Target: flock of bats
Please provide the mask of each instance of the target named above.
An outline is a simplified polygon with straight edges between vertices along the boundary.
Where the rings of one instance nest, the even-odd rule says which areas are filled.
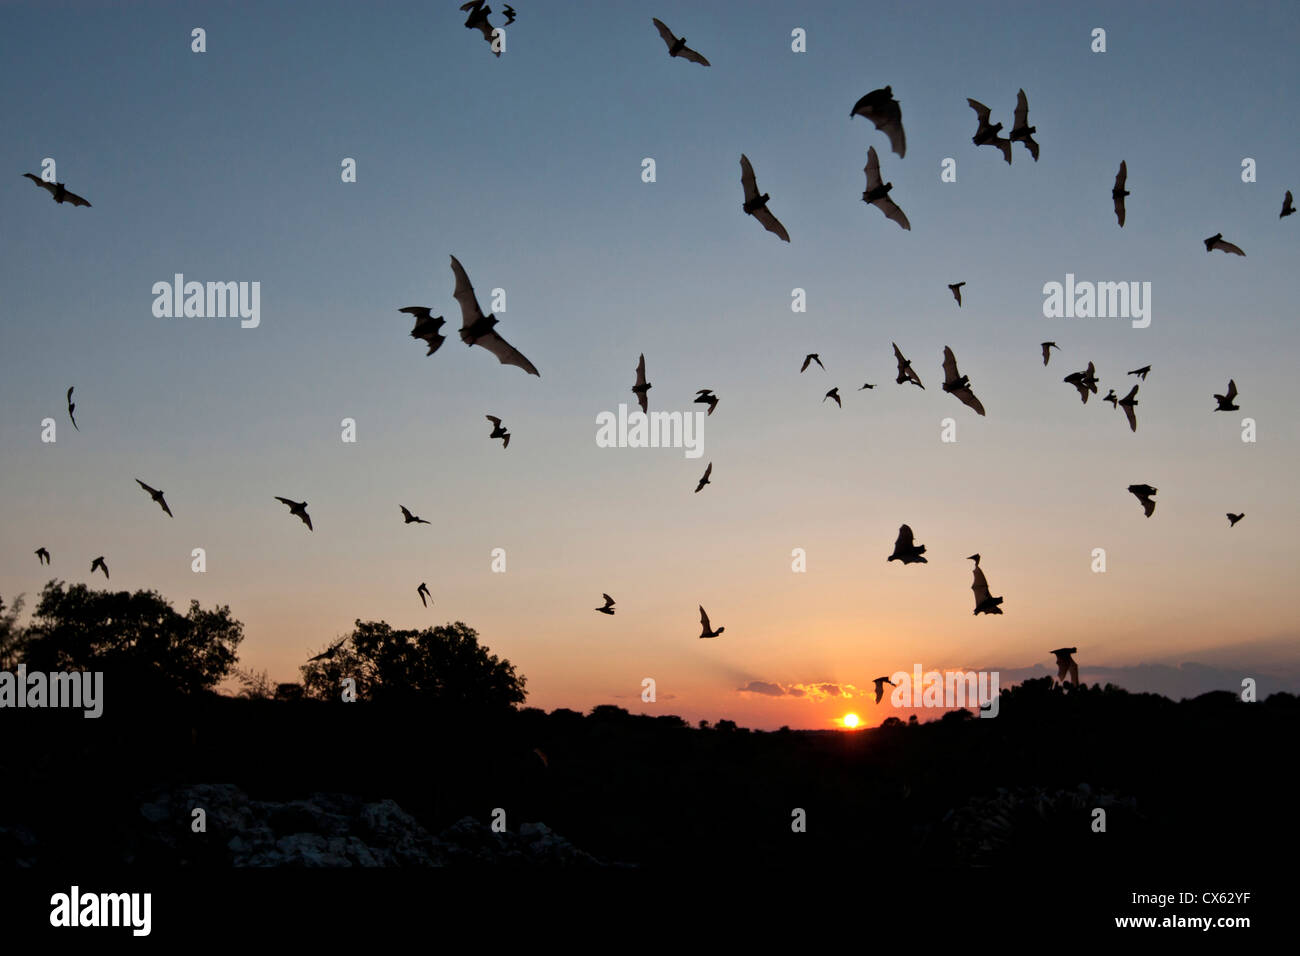
[[[453,254],[449,260],[455,281],[454,295],[463,316],[459,335],[466,347],[478,345],[494,355],[502,365],[512,365],[540,378],[538,368],[496,331],[497,317],[482,312],[465,269]],[[998,149],[1008,164],[1012,164],[1012,144],[1020,143],[1037,162],[1041,146],[1032,136],[1038,129],[1028,124],[1028,99],[1021,88],[1007,136],[1000,136],[1004,124],[991,122],[991,109],[973,98],[966,99],[979,121],[972,143]],[[892,151],[903,159],[907,148],[901,108],[889,85],[860,97],[849,116],[863,116],[888,137]],[[742,210],[781,240],[790,242],[788,231],[768,207],[770,194],[759,192],[751,161],[741,154]],[[906,215],[889,196],[894,184],[883,181],[875,146],[868,147],[865,188],[861,199],[906,230],[912,229]],[[959,373],[953,350],[944,346],[942,389],[982,416],[986,410],[972,390],[968,376]],[[446,320],[427,307],[409,306],[397,311],[416,317],[411,336],[427,343],[426,357],[436,353],[447,337],[440,332]],[[1002,596],[992,596],[977,553],[968,557],[973,563],[974,614],[1002,615]],[[712,64],[656,17],[652,20],[670,55],[707,67]],[[925,546],[915,544],[913,529],[903,523],[888,561],[926,564]],[[459,8],[469,13],[464,27],[480,31],[499,57],[486,0],[471,0]],[[1099,391],[1095,364],[1089,361],[1086,369],[1069,374],[1062,380],[1077,389],[1084,404]],[[65,184],[47,182],[31,172],[22,174],[48,193],[56,203],[90,207],[88,200],[67,190]],[[1126,223],[1127,161],[1121,161],[1111,193],[1119,228]],[[1137,383],[1121,399],[1112,387],[1102,400],[1124,410],[1131,430],[1136,432]],[[1077,647],[1053,649],[1061,682],[1067,675],[1078,685]],[[893,342],[898,385],[909,383],[925,389],[919,375]],[[633,391],[643,413],[649,411],[645,356],[639,356]],[[1157,489],[1146,483],[1127,486],[1140,502],[1148,518],[1154,513]],[[1245,256],[1243,249],[1217,234],[1204,240],[1206,251]],[[1216,411],[1236,411],[1237,386],[1230,380],[1225,394],[1215,394]],[[275,496],[312,531],[306,502]],[[501,438],[503,450],[509,446],[510,434],[498,416],[486,415],[493,426],[489,439]],[[162,492],[137,479],[137,483],[169,517],[173,515]],[[700,605],[701,639],[719,637],[726,628],[713,628],[705,609]],[[711,416],[720,401],[711,389],[699,389],[693,402],[706,405]],[[345,643],[342,639],[308,661],[331,660]],[[801,375],[813,363],[826,370],[818,353],[808,353],[800,366]],[[615,614],[615,599],[603,593],[604,605],[593,610],[606,615]],[[1287,190],[1279,219],[1295,213],[1292,193]],[[399,504],[404,523],[430,524]],[[67,391],[67,411],[74,428],[78,430],[71,386]],[[947,285],[960,309],[965,281]],[[882,699],[884,685],[895,686],[883,676],[874,680],[876,703]],[[696,484],[695,494],[711,483],[712,461]],[[426,582],[416,589],[424,607],[433,604]],[[1043,366],[1048,365],[1055,341],[1041,343]],[[101,554],[90,566],[110,577],[105,559]],[[44,546],[34,551],[42,565],[50,564],[50,552]],[[503,26],[515,23],[516,11],[505,4]],[[843,408],[838,386],[823,396]],[[1145,382],[1150,365],[1128,372]],[[1227,513],[1230,528],[1244,517],[1244,513]],[[876,388],[868,382],[857,391]]]

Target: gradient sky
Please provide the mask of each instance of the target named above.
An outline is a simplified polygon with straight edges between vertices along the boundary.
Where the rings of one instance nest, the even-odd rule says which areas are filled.
[[[1182,696],[1256,677],[1263,691],[1300,688],[1294,367],[1300,218],[1278,220],[1284,190],[1299,189],[1300,8],[1293,3],[1035,4],[564,2],[521,0],[501,58],[445,3],[7,3],[0,5],[0,155],[8,184],[0,191],[1,596],[35,595],[50,577],[88,583],[90,559],[106,554],[114,588],[157,588],[177,605],[227,603],[247,628],[240,662],[282,680],[359,617],[411,628],[463,619],[528,678],[529,705],[585,710],[600,703],[762,727],[826,727],[850,709],[878,724],[889,704],[739,693],[748,683],[855,685],[913,666],[1001,669],[1004,681],[1049,671],[1052,647],[1077,644],[1082,678]],[[698,387],[721,396],[698,461],[674,449],[598,449],[595,416],[628,401],[638,354],[646,353],[652,410],[687,410]],[[538,380],[452,338],[428,359],[399,307],[427,304],[459,326],[448,255],[461,259],[486,309],[494,286],[509,294],[499,331],[541,369]],[[261,282],[261,327],[241,330],[237,319],[154,318],[151,286],[180,272],[191,280]],[[1043,318],[1043,286],[1065,278],[1152,282],[1153,321]],[[1026,89],[1042,159],[973,147],[972,96],[1009,126],[1018,88]],[[1091,360],[1121,395],[1148,362],[1134,435],[1119,412],[1060,381]],[[903,108],[907,157],[849,109],[862,94],[890,83]],[[742,214],[738,157],[745,152],[793,240],[787,246]],[[869,144],[913,226],[906,233],[860,202]],[[48,156],[93,209],[59,206],[21,177]],[[950,345],[989,413],[982,419],[940,390],[942,347]],[[969,554],[977,550],[1005,615],[973,617]],[[712,61],[711,69],[669,58],[649,19],[657,15]],[[928,565],[885,563],[903,521],[927,547]],[[1129,167],[1127,225],[1117,229],[1108,193],[1121,158]],[[927,390],[895,386],[891,339],[914,361]],[[310,534],[273,496],[307,499],[316,530]],[[1248,256],[1207,255],[1200,240],[1221,231]],[[1151,520],[1125,488],[1141,481],[1160,488]],[[1230,376],[1240,387],[1240,413],[1210,412]],[[514,436],[508,451],[488,439],[487,413],[502,417]],[[135,477],[166,490],[172,521],[135,486]],[[699,603],[726,635],[698,641]],[[67,386],[76,385],[78,433],[63,412]],[[619,601],[615,618],[592,613],[604,590]],[[1108,53],[1090,53],[1090,30],[1107,29]],[[40,443],[42,418],[58,420],[58,443]],[[399,501],[434,524],[403,527]],[[342,158],[358,160],[358,183],[340,182]],[[641,678],[657,680],[658,703],[640,702]],[[191,548],[207,549],[207,574],[190,571]],[[340,442],[342,418],[357,419],[358,443]],[[206,28],[208,53],[189,51],[194,26]],[[1257,443],[1239,440],[1243,416],[1258,421]],[[1094,547],[1107,549],[1108,573],[1089,571]],[[789,51],[794,27],[808,31],[808,53]],[[793,548],[807,549],[808,573],[791,573]],[[507,549],[508,572],[489,571],[494,547]],[[944,157],[957,159],[957,183],[939,181]],[[957,443],[939,442],[944,417],[957,420]],[[1241,182],[1242,157],[1257,160],[1258,182]],[[807,290],[808,312],[791,312],[792,288]],[[656,159],[657,183],[641,182],[642,158]],[[420,607],[418,582],[428,581],[436,607]],[[842,411],[821,399],[832,385],[845,396]],[[966,280],[960,311],[944,286]],[[812,350],[828,370],[797,371]],[[1062,345],[1043,369],[1038,342]],[[709,460],[713,485],[691,493]]]

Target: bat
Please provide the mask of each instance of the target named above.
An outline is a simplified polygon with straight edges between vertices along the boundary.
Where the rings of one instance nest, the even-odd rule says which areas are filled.
[[[162,509],[169,517],[173,516],[164,498],[164,492],[153,488],[136,478],[137,483],[150,495],[152,499],[160,505]]]
[[[985,410],[978,398],[972,392],[968,377],[958,373],[955,355],[949,347],[945,346],[943,366],[945,380],[942,386],[943,390],[957,397],[961,402],[974,410],[981,416],[985,416]]]
[[[1021,142],[1030,152],[1036,163],[1039,157],[1039,144],[1032,138],[1032,134],[1036,131],[1036,127],[1028,126],[1028,107],[1027,98],[1024,90],[1020,89],[1018,93],[1017,105],[1014,112],[1013,127],[1009,135],[1010,142]]]
[[[696,51],[686,46],[686,37],[676,37],[671,29],[656,17],[651,19],[668,48],[671,57],[680,57],[686,60],[707,67],[711,65],[708,60]]]
[[[1207,253],[1217,249],[1225,253],[1238,255],[1243,257],[1246,255],[1240,247],[1223,239],[1222,232],[1204,240]]]
[[[872,122],[877,130],[885,132],[891,144],[891,149],[901,158],[905,157],[906,142],[899,102],[893,98],[891,86],[874,90],[860,98],[851,111],[850,118],[860,115]]]
[[[755,217],[765,228],[786,242],[790,241],[789,235],[785,228],[767,207],[770,194],[759,194],[753,169],[746,156],[742,154],[740,161],[742,172],[742,184],[744,191],[745,200],[742,206],[743,211]]]
[[[898,374],[896,381],[899,385],[909,381],[921,388],[925,389],[918,375],[911,366],[910,360],[905,359],[896,344],[892,343],[894,352],[898,365]]]
[[[996,135],[1002,128],[1002,124],[989,124],[990,108],[968,97],[967,102],[976,113],[979,120],[979,127],[976,133],[972,138],[972,142],[977,146],[990,145],[1001,150],[1008,164],[1012,163],[1011,140]]]
[[[50,193],[53,200],[59,204],[68,203],[74,206],[80,206],[91,207],[91,203],[82,197],[67,190],[64,183],[50,183],[31,173],[26,173],[22,175],[32,181],[37,185]]]
[[[1112,192],[1115,213],[1120,228],[1124,227],[1126,214],[1125,199],[1131,193],[1126,190],[1127,169],[1126,161],[1122,161],[1115,180]]]
[[[454,296],[460,305],[462,316],[461,339],[468,346],[479,345],[496,356],[501,364],[514,365],[533,375],[540,377],[539,371],[530,361],[501,337],[494,329],[498,322],[495,316],[486,316],[482,313],[467,275],[460,262],[453,255],[450,260],[455,279]]]
[[[416,323],[410,334],[412,337],[424,340],[428,346],[427,356],[434,354],[447,338],[439,332],[446,320],[440,316],[434,317],[431,313],[431,309],[423,307],[406,307],[397,311],[416,316]]]
[[[880,209],[888,219],[896,222],[902,229],[910,231],[910,223],[900,207],[887,196],[893,187],[892,182],[883,184],[879,166],[878,157],[874,147],[869,147],[867,163],[864,168],[867,189],[862,194],[862,200]]]
[[[631,390],[636,394],[642,413],[648,412],[648,390],[653,386],[646,381],[644,353],[641,353],[636,370],[636,382]]]
[[[913,530],[907,525],[903,523],[900,527],[893,552],[886,561],[900,560],[904,565],[912,563],[929,563],[923,555],[927,548],[923,545],[915,546]]]

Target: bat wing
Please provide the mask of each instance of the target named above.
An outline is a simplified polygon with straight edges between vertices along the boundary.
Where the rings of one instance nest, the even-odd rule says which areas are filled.
[[[451,267],[455,277],[455,285],[454,296],[459,304],[462,311],[462,330],[467,330],[476,323],[485,318],[478,304],[473,288],[463,267],[453,254],[451,258]]]
[[[677,55],[682,58],[687,60],[707,67],[711,65],[709,61],[702,55],[696,51],[688,47],[684,47]]]
[[[869,147],[867,162],[864,171],[866,175],[867,189],[869,191],[880,187],[883,183],[880,172],[878,157],[874,147]]]
[[[898,224],[905,230],[910,231],[910,223],[905,214],[897,204],[887,197],[874,201],[873,205],[875,205],[883,212],[887,219],[894,221]]]
[[[1029,150],[1034,161],[1037,162],[1039,157],[1040,146],[1032,137],[1032,135],[1026,135],[1023,140],[1024,143]]]
[[[1014,112],[1013,128],[1017,129],[1028,126],[1028,107],[1026,94],[1021,88],[1018,92],[1017,105]]]
[[[1230,380],[1226,396],[1228,403],[1231,403],[1238,393],[1235,384],[1235,380]]]
[[[763,225],[766,230],[776,235],[784,241],[789,242],[790,240],[789,234],[783,225],[765,205],[754,213],[755,218]]]
[[[912,530],[907,524],[900,526],[895,545],[895,552],[909,550],[913,547],[914,539],[914,535]]]
[[[970,98],[967,98],[967,102],[976,113],[981,127],[989,125],[990,113],[990,108],[981,103]]]
[[[657,18],[652,18],[654,24],[662,39],[663,39],[670,51],[676,42],[677,38],[669,28],[661,21]]]
[[[1127,168],[1126,161],[1122,161],[1115,180],[1114,189],[1122,193],[1125,189],[1127,176]]]
[[[162,509],[169,517],[174,517],[171,511],[164,498],[161,498],[159,502]]]
[[[957,390],[953,393],[961,402],[974,410],[981,416],[985,416],[985,410],[980,401],[973,393],[970,388],[963,388]]]
[[[474,345],[481,346],[496,356],[501,364],[512,365],[519,367],[528,373],[540,377],[540,373],[534,365],[521,353],[494,331],[490,331],[474,341]]]
[[[1001,150],[1008,164],[1012,164],[1012,158],[1011,141],[1006,138],[994,138],[992,144]]]
[[[740,161],[742,172],[742,184],[746,203],[758,197],[758,190],[756,184],[756,179],[751,164],[746,155],[742,154]]]
[[[41,188],[43,188],[53,196],[56,191],[56,186],[43,180],[39,177],[30,173],[26,173],[22,176],[28,178]]]
[[[136,479],[137,483],[151,496],[156,493],[156,489],[154,489],[138,479]]]
[[[980,568],[976,567],[973,573],[973,581],[972,588],[975,598],[977,607],[990,598],[990,593],[986,578],[983,572]]]
[[[702,606],[699,607],[702,627],[706,633],[711,630],[709,619],[705,611]]]
[[[877,130],[885,132],[891,142],[891,148],[900,158],[904,157],[906,148],[905,133],[902,122],[900,105],[882,89],[870,92],[859,100],[850,115],[860,115],[872,122]]]
[[[959,374],[956,362],[955,356],[950,347],[945,346],[944,352],[943,369],[945,377],[945,385],[950,384],[959,378]]]
[[[1068,666],[1072,684],[1076,687],[1079,685],[1078,670],[1077,662],[1071,661]]]
[[[1136,414],[1133,405],[1129,404],[1123,404],[1123,406],[1131,431],[1135,432],[1137,425]]]
[[[1121,192],[1114,195],[1114,210],[1117,218],[1118,224],[1121,228],[1124,226],[1126,217],[1125,198]]]
[[[79,195],[65,191],[64,198],[64,202],[69,203],[75,206],[80,206],[91,207],[91,203]]]
[[[644,353],[641,353],[636,371],[636,380],[635,385],[639,388],[646,385]]]
[[[1234,254],[1243,257],[1247,254],[1238,246],[1225,240],[1220,240],[1214,244],[1216,248],[1226,253]]]

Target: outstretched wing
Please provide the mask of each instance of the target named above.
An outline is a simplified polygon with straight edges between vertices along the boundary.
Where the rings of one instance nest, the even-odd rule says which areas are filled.
[[[1119,226],[1124,227],[1126,213],[1125,204],[1125,187],[1127,176],[1127,170],[1126,161],[1122,161],[1116,177],[1113,191],[1114,207]]]
[[[507,342],[496,331],[490,331],[474,341],[474,345],[483,347],[497,357],[500,363],[519,367],[528,373],[540,377],[539,371],[525,356]]]
[[[746,155],[742,154],[740,161],[742,172],[742,184],[744,192],[745,201],[748,202],[758,197],[759,193],[756,184],[756,179],[751,164]]]
[[[702,627],[705,632],[712,630],[710,624],[707,614],[702,606],[699,607]]]
[[[945,377],[944,385],[948,385],[959,379],[959,374],[956,362],[955,356],[950,347],[945,346],[944,350],[943,369]]]
[[[883,183],[880,172],[878,157],[874,147],[869,147],[867,161],[864,171],[866,175],[867,191],[879,188]]]
[[[971,98],[966,99],[971,108],[976,112],[981,128],[989,124],[990,115],[991,111],[989,107]]]
[[[980,401],[969,387],[954,390],[956,391],[952,392],[961,402],[974,410],[981,416],[985,416],[985,410]]]
[[[644,353],[640,354],[638,365],[636,369],[636,380],[635,384],[638,389],[646,385]]]
[[[705,57],[696,51],[689,47],[683,47],[676,56],[707,67],[711,65]]]
[[[1214,247],[1226,253],[1233,254],[1244,257],[1246,255],[1242,249],[1233,243],[1220,239],[1214,245]]]
[[[30,179],[38,186],[44,189],[53,196],[56,192],[56,188],[55,184],[47,182],[35,175],[30,173],[25,173],[23,176]]]
[[[478,304],[473,288],[463,267],[454,255],[450,257],[452,270],[455,277],[455,285],[454,296],[459,304],[462,311],[462,330],[468,329],[476,323],[485,318]]]
[[[986,578],[982,570],[977,566],[973,572],[973,580],[972,589],[974,593],[977,608],[981,604],[990,598],[990,593]]]
[[[677,38],[669,28],[661,21],[657,18],[652,18],[653,22],[662,38],[670,51],[676,42]]]
[[[1018,129],[1028,126],[1028,107],[1026,94],[1023,89],[1018,90],[1017,104],[1014,111],[1013,124],[1013,129]]]
[[[898,205],[891,198],[885,197],[872,203],[883,212],[887,219],[894,221],[898,224],[905,230],[910,231],[910,223],[906,216]]]
[[[151,496],[156,493],[156,489],[154,489],[138,479],[135,479],[140,486]]]
[[[1012,156],[1011,141],[1006,138],[994,138],[992,144],[1001,150],[1008,164],[1012,164]]]
[[[755,211],[754,216],[764,227],[768,231],[776,235],[784,241],[789,242],[790,238],[786,229],[783,225],[768,208],[765,206]]]
[[[1129,424],[1131,431],[1135,432],[1137,425],[1135,409],[1132,404],[1125,404],[1121,402],[1123,408]]]
[[[875,90],[860,98],[851,112],[851,116],[860,115],[872,122],[877,130],[885,132],[891,142],[891,148],[900,158],[904,157],[906,147],[905,134],[902,123],[900,105],[894,100],[890,91],[886,88]]]
[[[90,207],[91,203],[82,197],[78,195],[65,190],[64,197],[64,203],[70,203],[75,206],[81,206]]]
[[[1235,380],[1230,379],[1230,380],[1226,396],[1229,405],[1238,394],[1235,384]]]

